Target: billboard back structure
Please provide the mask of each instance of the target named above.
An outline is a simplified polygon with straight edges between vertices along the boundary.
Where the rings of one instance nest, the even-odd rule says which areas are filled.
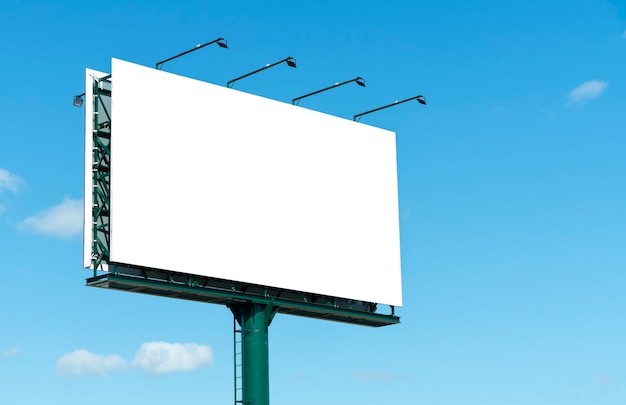
[[[111,113],[111,91],[110,74],[105,73],[87,68],[85,78],[85,97],[89,104],[85,111],[85,152],[84,167],[85,171],[84,184],[84,205],[83,262],[85,268],[108,270],[108,266],[110,238],[110,202],[109,198],[110,172],[110,135]]]
[[[111,79],[110,206],[109,243],[105,262],[214,278],[327,296],[397,306],[402,305],[395,133],[284,103],[119,60],[113,58]],[[85,217],[85,267],[93,268],[93,224]],[[94,201],[88,195],[93,186],[91,166],[86,165],[86,212],[92,212]],[[86,146],[94,143],[88,129]]]

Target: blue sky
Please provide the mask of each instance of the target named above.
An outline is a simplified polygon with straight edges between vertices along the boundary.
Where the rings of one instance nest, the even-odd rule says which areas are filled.
[[[280,66],[236,84],[238,89],[284,101],[339,81],[362,75],[368,87],[347,86],[301,101],[301,106],[346,118],[363,111],[418,94],[424,94],[429,106],[410,103],[364,117],[362,122],[397,131],[404,299],[400,325],[376,329],[278,315],[270,327],[270,374],[272,404],[385,403],[508,405],[609,405],[626,403],[626,248],[626,113],[626,5],[623,1],[427,2],[246,2],[204,1],[172,2],[112,1],[105,3],[61,0],[53,2],[6,0],[0,6],[1,87],[0,106],[0,402],[10,404],[151,403],[223,404],[232,402],[232,317],[227,308],[83,287],[90,272],[82,269],[83,110],[71,106],[72,96],[84,91],[84,68],[109,71],[112,56],[147,66],[220,35],[228,39],[228,51],[212,46],[166,64],[164,70],[218,84],[290,55],[298,60],[298,69]]]

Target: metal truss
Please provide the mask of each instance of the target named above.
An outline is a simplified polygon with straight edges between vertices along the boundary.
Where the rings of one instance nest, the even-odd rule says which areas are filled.
[[[98,79],[94,77],[93,84],[92,152],[92,246],[91,251],[94,276],[96,276],[98,270],[106,270],[110,255],[110,163],[111,117],[110,113],[111,97],[111,88],[110,75]]]

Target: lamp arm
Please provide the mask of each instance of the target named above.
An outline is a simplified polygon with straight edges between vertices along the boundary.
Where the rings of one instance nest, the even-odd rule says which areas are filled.
[[[393,103],[361,113],[356,115],[354,115],[353,120],[357,122],[357,118],[359,118],[365,115],[385,109],[390,107],[414,100],[423,99],[423,96],[419,95],[414,97],[413,97],[400,101],[396,101]]]
[[[217,42],[226,40],[225,39],[221,37],[214,40],[197,46],[193,48],[178,54],[174,56],[159,62],[157,62],[155,68],[160,70],[160,69],[164,63],[185,55],[192,52]]]
[[[267,64],[267,65],[256,70],[243,75],[231,80],[227,82],[227,86],[228,88],[232,88],[235,82],[239,80],[260,72],[264,70],[268,69],[282,63],[286,62],[291,59],[294,59],[291,57],[287,57],[287,58],[271,64]]]
[[[337,87],[353,82],[363,78],[357,77],[357,78],[334,84],[325,88],[312,92],[299,97],[295,98],[292,100],[292,104],[297,105],[300,100],[308,97],[331,89]]]

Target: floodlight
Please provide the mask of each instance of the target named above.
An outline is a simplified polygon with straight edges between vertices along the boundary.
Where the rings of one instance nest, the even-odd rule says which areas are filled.
[[[356,82],[358,85],[362,87],[366,87],[365,84],[364,79],[360,77],[356,77],[356,78],[339,83],[339,82],[333,85],[304,95],[293,99],[291,104],[297,105],[301,99],[335,88],[352,82]]]
[[[202,44],[197,45],[193,48],[157,63],[156,64],[156,69],[160,70],[163,64],[169,61],[197,50],[212,44],[215,43],[222,48],[228,48],[227,40],[221,37],[212,41]]]
[[[74,96],[73,105],[77,107],[81,107],[82,106],[84,101],[82,97],[86,94],[84,93],[82,93],[82,94]]]
[[[261,68],[231,80],[227,83],[227,87],[232,88],[235,82],[239,80],[257,73],[275,66],[279,64],[284,63],[291,67],[296,68],[296,60],[292,57],[288,57],[272,64],[268,64]]]
[[[377,108],[358,114],[353,117],[354,121],[358,121],[362,116],[368,114],[397,105],[410,101],[415,100],[419,103],[423,105],[427,104],[425,99],[423,95],[420,95],[413,97],[400,101],[396,101],[393,103]]]

